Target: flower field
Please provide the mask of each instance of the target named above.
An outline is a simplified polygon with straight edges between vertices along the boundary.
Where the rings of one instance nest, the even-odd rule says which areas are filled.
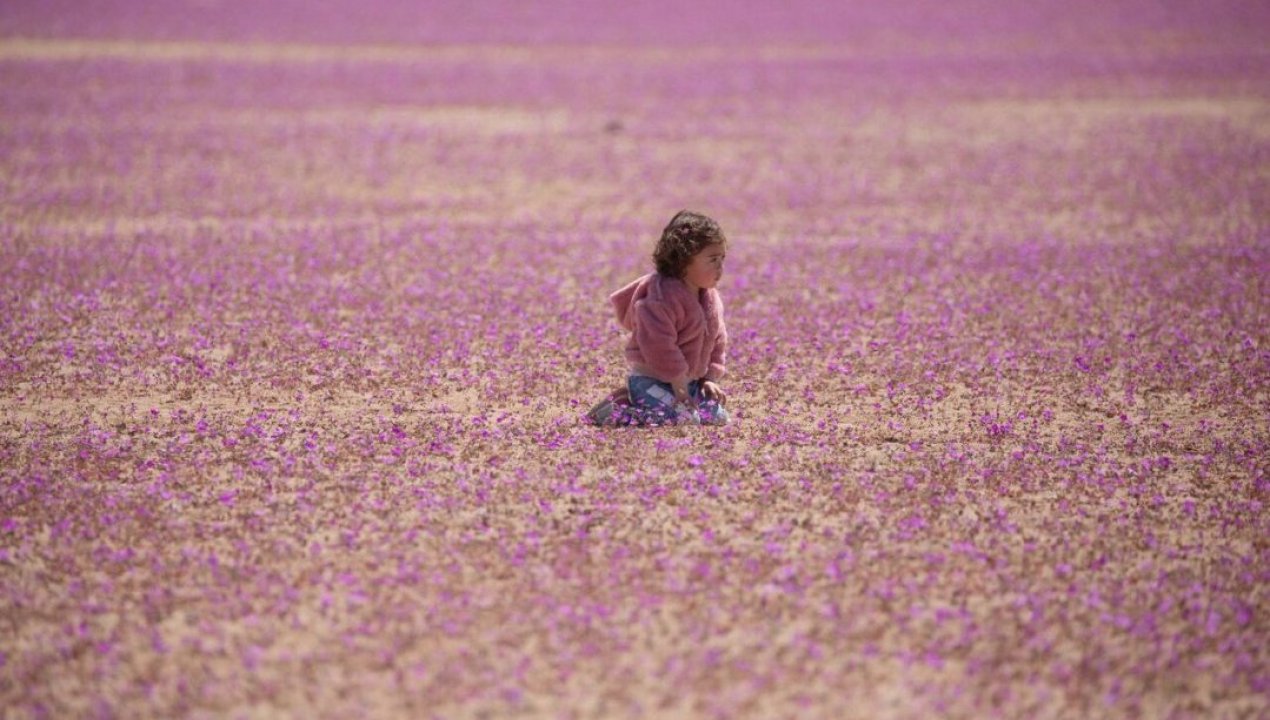
[[[492,0],[430,8],[408,3],[146,3],[111,1],[0,8],[0,704],[6,717],[386,717],[1263,718],[1270,714],[1270,61],[1264,42],[1270,16],[1258,3],[952,3],[731,5],[711,0],[685,10],[662,0],[623,8],[569,1],[539,13]],[[624,377],[620,334],[605,297],[644,271],[661,226],[685,206],[716,217],[731,241],[722,291],[730,330],[728,427],[594,428],[581,415]]]

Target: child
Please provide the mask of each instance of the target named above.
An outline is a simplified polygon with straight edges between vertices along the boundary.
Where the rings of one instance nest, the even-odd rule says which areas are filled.
[[[634,281],[609,296],[620,325],[631,333],[624,349],[630,372],[626,388],[617,390],[588,413],[588,419],[596,425],[726,424],[730,418],[723,406],[728,398],[716,382],[727,372],[724,364],[727,339],[721,296],[715,288],[721,277],[727,242],[718,224],[706,216],[685,210],[677,213],[663,231],[652,256],[657,270]]]

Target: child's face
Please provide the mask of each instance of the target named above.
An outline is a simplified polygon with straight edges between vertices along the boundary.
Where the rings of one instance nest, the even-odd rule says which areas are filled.
[[[722,243],[707,246],[693,256],[684,272],[683,280],[690,286],[700,289],[707,289],[715,287],[721,278],[726,251]]]

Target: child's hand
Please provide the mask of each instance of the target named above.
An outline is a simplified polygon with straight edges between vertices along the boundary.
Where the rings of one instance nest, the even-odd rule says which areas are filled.
[[[702,393],[706,399],[718,402],[721,405],[726,405],[727,401],[727,395],[718,384],[712,381],[704,381],[701,385],[701,389]]]

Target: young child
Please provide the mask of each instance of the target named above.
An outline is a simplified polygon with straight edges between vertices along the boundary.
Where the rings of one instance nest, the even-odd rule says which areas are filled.
[[[728,398],[717,382],[725,373],[726,332],[722,301],[716,286],[721,278],[727,242],[718,224],[707,216],[685,210],[677,213],[663,231],[652,256],[657,270],[634,281],[609,296],[620,325],[630,333],[624,350],[629,369],[627,385],[596,405],[587,416],[596,425],[726,424],[730,418],[724,407]]]

